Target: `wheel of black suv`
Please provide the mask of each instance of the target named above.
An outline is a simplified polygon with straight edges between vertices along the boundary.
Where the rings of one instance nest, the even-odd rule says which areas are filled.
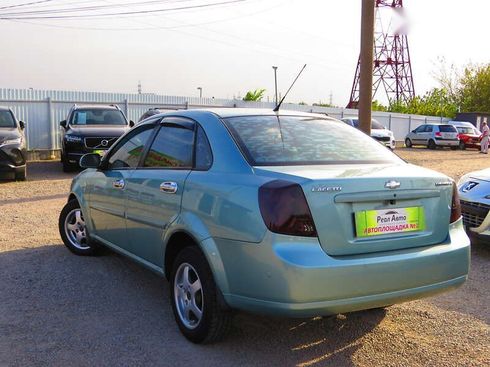
[[[62,154],[61,160],[63,168],[63,172],[71,172],[75,170],[76,166],[68,161],[68,159],[63,155]]]
[[[15,173],[15,180],[20,181],[25,181],[26,179],[26,167],[22,168],[24,169],[16,170]]]
[[[407,148],[411,148],[412,147],[412,143],[410,139],[408,138],[407,137],[405,141],[405,145]]]
[[[187,339],[194,343],[210,343],[220,340],[227,332],[231,326],[232,314],[229,310],[224,310],[220,305],[217,296],[217,288],[210,268],[202,252],[196,247],[185,247],[177,256],[172,267],[170,287],[170,292],[173,311],[175,318],[180,330]]]
[[[435,140],[430,139],[432,140],[429,140],[428,144],[428,148],[432,150],[436,149],[436,145],[434,141]]]
[[[59,230],[61,238],[68,249],[72,252],[78,255],[87,256],[93,255],[97,252],[97,247],[95,243],[89,241],[84,217],[78,202],[77,200],[71,200],[65,205],[60,214],[59,219]]]

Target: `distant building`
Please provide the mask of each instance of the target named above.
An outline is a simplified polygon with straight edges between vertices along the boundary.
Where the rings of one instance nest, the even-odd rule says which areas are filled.
[[[471,112],[469,113],[457,113],[455,120],[460,121],[466,121],[470,122],[474,125],[479,129],[480,129],[482,121],[487,121],[487,123],[490,123],[490,113],[475,112]]]

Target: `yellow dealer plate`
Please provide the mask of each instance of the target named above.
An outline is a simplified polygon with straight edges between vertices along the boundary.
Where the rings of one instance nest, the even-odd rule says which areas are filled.
[[[376,210],[360,211],[355,213],[355,219],[356,233],[357,237],[366,237],[389,234],[416,231],[421,231],[425,230],[425,222],[424,207],[409,207],[407,208],[401,208]]]

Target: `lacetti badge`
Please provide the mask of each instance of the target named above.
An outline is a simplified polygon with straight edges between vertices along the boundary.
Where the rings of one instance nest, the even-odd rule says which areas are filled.
[[[378,210],[372,210],[356,212],[355,215],[356,233],[358,237],[364,237],[414,231],[421,231],[425,229],[425,217],[423,207],[411,207],[407,208],[390,209]]]

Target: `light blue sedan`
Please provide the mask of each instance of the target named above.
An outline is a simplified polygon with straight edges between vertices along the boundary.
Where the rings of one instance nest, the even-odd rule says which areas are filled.
[[[80,255],[93,255],[101,244],[129,257],[170,280],[170,298],[177,323],[184,336],[196,343],[216,341],[230,326],[233,309],[295,317],[309,317],[380,307],[432,295],[461,286],[467,278],[470,259],[469,240],[463,228],[455,183],[443,174],[408,164],[365,134],[335,119],[312,114],[244,109],[175,111],[150,117],[120,138],[102,159],[98,154],[86,154],[80,164],[87,169],[74,178],[68,200],[60,215],[59,226],[61,237],[71,251]]]

